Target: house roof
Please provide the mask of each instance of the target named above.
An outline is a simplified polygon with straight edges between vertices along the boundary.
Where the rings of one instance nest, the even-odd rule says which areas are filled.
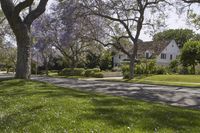
[[[138,44],[138,53],[143,53],[147,51],[149,51],[153,53],[153,55],[158,55],[168,46],[171,41],[155,41],[157,42],[153,41],[148,41],[150,42],[143,42]]]
[[[160,54],[161,54],[162,51],[169,45],[171,41],[174,41],[172,40],[166,40],[164,41],[150,41],[144,42],[140,41],[138,44],[138,56],[143,58],[145,55],[143,54],[147,51],[151,52],[152,53],[152,57],[154,57]],[[124,54],[123,52],[115,50],[115,54],[114,55]]]

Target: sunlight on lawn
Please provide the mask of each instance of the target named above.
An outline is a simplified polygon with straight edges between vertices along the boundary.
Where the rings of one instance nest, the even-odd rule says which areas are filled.
[[[83,92],[54,86],[49,84],[22,80],[10,80],[6,81],[0,81],[0,131],[5,133],[10,132],[87,132],[156,132],[154,131],[163,132],[200,132],[200,111],[181,108],[141,101],[120,97],[116,97]]]

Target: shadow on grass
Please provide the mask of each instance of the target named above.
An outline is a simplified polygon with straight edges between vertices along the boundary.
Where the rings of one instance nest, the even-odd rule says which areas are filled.
[[[0,130],[2,130],[2,131],[9,127],[10,128],[17,130],[24,127],[28,126],[31,122],[33,122],[36,117],[36,115],[35,116],[34,118],[32,114],[35,114],[43,108],[45,107],[41,105],[35,105],[37,106],[33,106],[29,108],[25,108],[20,110],[18,110],[15,112],[5,115],[2,116],[0,120]]]
[[[29,100],[32,96],[37,97],[39,102],[41,97],[47,99],[48,104],[52,104],[51,101],[56,102],[57,106],[61,106],[68,110],[68,106],[59,101],[66,101],[70,99],[74,99],[74,106],[78,104],[78,101],[86,101],[85,105],[79,105],[80,107],[84,106],[84,111],[74,115],[74,119],[81,121],[77,125],[78,128],[82,123],[87,122],[93,123],[97,121],[100,123],[104,123],[110,127],[116,129],[125,127],[129,127],[132,129],[139,129],[143,131],[155,131],[155,129],[167,129],[179,131],[196,131],[200,130],[200,112],[196,110],[192,110],[181,108],[168,106],[135,100],[131,100],[127,98],[121,97],[116,97],[104,95],[88,92],[88,93],[76,90],[69,89],[60,87],[56,87],[50,84],[30,81],[18,80],[11,80],[7,81],[3,80],[5,81],[0,81],[1,85],[0,90],[0,102],[1,106],[0,111],[4,108],[13,108],[7,104],[13,101],[8,101],[10,97],[10,99],[15,100],[22,99],[26,100],[26,106],[17,111],[13,111],[13,112],[0,118],[0,129],[6,129],[7,127],[11,127],[11,129],[17,129],[20,127],[25,127],[29,125],[39,117],[37,112],[43,111],[46,105],[41,105],[38,103],[33,104],[35,105],[29,105],[30,101]],[[36,114],[36,116],[32,118],[32,114]],[[1,97],[5,98],[3,101]],[[41,121],[45,123],[45,120]]]
[[[83,120],[90,120],[94,121],[97,120],[101,120],[113,127],[115,128],[119,128],[124,126],[133,128],[137,128],[141,130],[148,131],[155,131],[155,129],[168,129],[180,131],[185,131],[192,128],[193,129],[200,131],[200,127],[199,129],[200,123],[200,118],[199,113],[200,115],[199,111],[185,110],[182,108],[173,107],[156,104],[146,103],[139,101],[135,100],[131,101],[129,99],[119,98],[104,97],[102,100],[102,98],[98,98],[93,100],[93,105],[96,107],[92,109],[93,113],[79,116],[81,117],[79,118]]]

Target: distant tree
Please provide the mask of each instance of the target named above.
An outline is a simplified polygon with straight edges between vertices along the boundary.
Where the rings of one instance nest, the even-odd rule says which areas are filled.
[[[7,73],[9,72],[12,67],[13,71],[15,71],[16,59],[17,53],[17,49],[11,45],[9,44],[3,44],[5,45],[1,45],[0,50],[0,59],[1,65],[3,65],[5,69],[6,67]]]
[[[35,52],[38,52],[41,56],[45,70],[45,74],[48,75],[49,68],[50,62],[53,57],[53,53],[55,55],[57,54],[52,51],[54,51],[52,47],[53,44],[51,38],[52,36],[47,32],[49,28],[51,23],[51,18],[46,14],[44,14],[34,22],[32,27],[33,27],[32,33],[33,35],[34,41],[33,45]]]
[[[171,29],[161,32],[158,33],[153,36],[153,40],[156,41],[170,40],[174,39],[180,46],[181,47],[183,47],[183,44],[190,40],[191,39],[195,37],[195,35],[194,31],[193,31],[189,29]]]
[[[198,41],[187,41],[189,42],[185,43],[183,48],[182,51],[180,59],[182,64],[184,64],[182,65],[186,67],[191,66],[192,68],[192,73],[195,74],[196,70],[195,72],[195,67],[199,62],[200,64],[200,42]]]
[[[102,55],[100,59],[100,69],[103,70],[108,70],[112,69],[112,55],[111,51],[107,50],[105,50]]]
[[[79,66],[83,66],[85,62],[85,58],[87,53],[90,49],[91,45],[95,45],[92,41],[85,37],[89,32],[89,31],[86,27],[87,21],[86,23],[87,17],[82,17],[85,15],[83,15],[85,11],[84,10],[81,6],[79,0],[75,1],[74,0],[70,0],[68,1],[60,1],[56,7],[52,8],[53,14],[50,18],[52,19],[52,22],[50,27],[45,31],[51,34],[49,34],[51,42],[52,42],[54,47],[61,53],[68,64],[71,68],[75,68]]]
[[[88,54],[86,56],[86,63],[85,64],[86,68],[95,68],[99,67],[100,57],[101,55],[93,53],[94,52],[88,52]]]
[[[95,36],[93,39],[105,46],[111,45],[128,56],[130,59],[130,79],[134,78],[134,70],[136,59],[138,48],[138,43],[140,34],[144,27],[148,27],[148,29],[156,29],[163,25],[163,20],[165,17],[164,12],[159,12],[160,9],[164,9],[167,4],[168,3],[164,0],[110,0],[84,0],[82,3],[85,8],[88,9],[88,13],[91,17],[91,24],[98,22],[99,28],[103,28],[102,32],[93,32]],[[130,41],[130,46],[127,50],[121,42],[122,39],[126,39]],[[92,29],[96,28],[96,25],[92,27],[91,25]],[[153,13],[154,17],[150,17]],[[156,18],[157,20],[153,19],[151,18]],[[156,17],[155,16],[160,16]]]
[[[200,3],[200,0],[180,0],[182,1],[177,1],[177,4],[176,4],[181,14],[185,11],[187,11],[187,15],[188,19],[187,21],[189,22],[190,26],[191,24],[195,26],[194,27],[198,30],[200,29],[200,15],[196,12],[192,9],[194,8],[190,8],[191,6],[196,4],[198,7]]]
[[[194,26],[198,31],[200,28],[200,15],[196,14],[195,12],[191,10],[191,12],[190,10],[188,14],[189,22],[194,25]]]

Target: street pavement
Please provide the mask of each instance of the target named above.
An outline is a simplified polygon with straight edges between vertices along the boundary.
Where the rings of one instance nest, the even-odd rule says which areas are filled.
[[[131,83],[113,82],[104,81],[86,80],[71,79],[61,78],[46,77],[40,76],[32,76],[32,80],[40,81],[50,83],[60,87],[72,88],[81,90],[86,91],[98,92],[118,96],[124,96],[129,97],[135,99],[143,100],[152,102],[163,103],[175,106],[181,106],[191,108],[200,109],[200,88],[179,87],[167,86],[156,85],[138,84]],[[0,79],[3,78],[10,78],[14,76],[11,74],[0,74]]]
[[[85,91],[90,91],[104,93],[112,95],[120,96],[124,96],[136,99],[161,103],[165,103],[170,105],[187,107],[191,108],[200,109],[200,88],[177,87],[169,86],[152,85],[142,84],[126,83],[118,82],[98,81],[90,80],[86,80],[70,79],[62,78],[42,77],[35,77],[37,76],[31,78],[34,80],[40,81],[44,82],[51,83],[57,86],[71,88],[79,89]]]

